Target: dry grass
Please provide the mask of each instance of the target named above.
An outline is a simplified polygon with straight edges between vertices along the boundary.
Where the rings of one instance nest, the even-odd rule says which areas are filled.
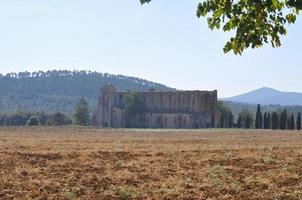
[[[71,128],[0,128],[0,199],[172,199],[302,199],[302,132],[290,131],[269,131],[207,130],[196,131],[172,130],[168,131],[158,130],[106,130]]]

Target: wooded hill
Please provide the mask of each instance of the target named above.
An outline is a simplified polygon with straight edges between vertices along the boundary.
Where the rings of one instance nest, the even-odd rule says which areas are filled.
[[[174,89],[161,84],[133,77],[118,75],[114,75],[106,73],[102,73],[87,71],[80,71],[55,70],[46,72],[40,71],[31,73],[27,72],[13,73],[9,73],[5,75],[0,74],[0,112],[4,113],[10,112],[14,112],[18,110],[33,111],[43,111],[48,113],[60,111],[67,114],[71,114],[77,100],[81,97],[85,97],[94,111],[95,107],[96,108],[99,89],[106,84],[110,83],[115,86],[118,90],[128,90],[145,91],[153,88],[161,91],[174,90]]]
[[[80,97],[85,97],[89,103],[93,112],[96,108],[98,95],[101,87],[108,83],[112,84],[119,90],[128,90],[145,91],[154,88],[161,91],[175,90],[164,85],[138,78],[120,75],[114,75],[106,73],[102,73],[86,71],[80,71],[54,70],[45,72],[41,71],[31,73],[27,72],[11,73],[4,75],[0,74],[0,113],[13,113],[17,111],[25,111],[38,112],[43,111],[47,113],[63,112],[68,115],[72,114],[74,106]],[[225,106],[229,107],[236,118],[242,109],[247,109],[253,113],[256,113],[257,104],[252,104],[224,101]],[[290,112],[294,112],[296,114],[300,111],[302,114],[302,106],[261,105],[263,112],[281,110],[285,108]]]

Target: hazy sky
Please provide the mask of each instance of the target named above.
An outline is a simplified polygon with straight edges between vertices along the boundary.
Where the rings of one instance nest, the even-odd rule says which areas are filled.
[[[195,16],[197,0],[172,1],[164,0],[156,0],[152,3],[144,6],[140,5],[139,0],[1,0],[0,13],[0,73],[12,72],[57,69],[81,69],[135,76],[162,83],[181,89],[194,89],[207,90],[218,89],[220,97],[230,96],[265,86],[282,90],[302,92],[302,68],[301,64],[302,50],[302,18],[300,17],[297,23],[288,28],[288,34],[283,40],[283,46],[277,50],[267,46],[261,49],[246,51],[243,56],[235,56],[231,53],[224,54],[222,49],[230,34],[219,31],[211,31],[207,26],[205,18],[199,19]]]

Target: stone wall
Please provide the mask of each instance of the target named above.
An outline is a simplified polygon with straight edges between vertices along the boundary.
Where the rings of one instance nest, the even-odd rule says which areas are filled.
[[[152,90],[148,92],[141,92],[146,106],[146,111],[144,115],[144,119],[135,124],[139,127],[154,128],[204,128],[209,127],[209,125],[213,116],[215,117],[215,121],[217,121],[217,91],[184,91],[162,92]],[[98,113],[98,123],[100,127],[113,127],[117,128],[126,126],[125,122],[126,120],[123,112],[124,96],[130,92],[119,92],[111,85],[107,85],[101,89],[99,98]]]
[[[145,118],[145,126],[149,128],[194,128],[193,116],[190,114],[184,114],[166,113],[146,113]]]

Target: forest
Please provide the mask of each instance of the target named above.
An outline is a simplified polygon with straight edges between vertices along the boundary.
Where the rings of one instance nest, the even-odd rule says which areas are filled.
[[[126,90],[145,91],[154,88],[161,91],[173,90],[174,89],[161,84],[133,77],[86,71],[51,70],[53,71],[48,71],[9,73],[4,75],[0,73],[0,113],[12,113],[17,111],[38,112],[42,112],[50,113],[61,112],[70,115],[72,112],[77,100],[81,97],[85,97],[92,109],[95,109],[100,88],[109,82],[119,90]]]

